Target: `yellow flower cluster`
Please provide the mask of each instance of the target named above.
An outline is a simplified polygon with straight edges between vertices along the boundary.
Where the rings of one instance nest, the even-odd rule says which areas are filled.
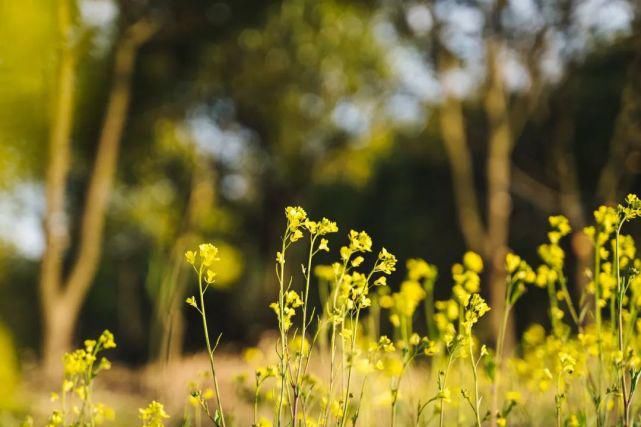
[[[219,255],[219,249],[211,243],[204,243],[199,245],[198,250],[199,251],[189,250],[185,252],[185,258],[186,262],[194,267],[194,268],[207,284],[212,284],[215,282],[216,274],[211,268],[215,262],[220,260]],[[188,299],[187,303],[193,305]]]
[[[490,309],[485,300],[477,293],[476,293],[471,296],[468,304],[465,309],[464,319],[463,326],[468,335],[471,334],[471,330],[474,324],[476,324],[480,318],[484,316]]]
[[[314,265],[314,254],[331,249],[325,236],[338,231],[338,226],[327,218],[313,222],[302,207],[285,208],[287,224],[277,258],[278,301],[270,305],[278,317],[277,350],[270,359],[257,348],[246,349],[244,356],[253,373],[254,385],[249,374],[237,376],[238,392],[254,406],[252,426],[287,425],[319,426],[380,423],[379,414],[389,410],[392,425],[468,425],[530,425],[534,420],[553,425],[548,419],[533,420],[529,411],[512,411],[524,402],[564,426],[603,425],[633,426],[639,416],[638,397],[635,393],[641,376],[641,265],[633,236],[621,234],[624,224],[641,216],[641,200],[631,195],[617,208],[601,207],[594,212],[594,225],[583,230],[595,246],[584,272],[590,283],[580,297],[565,273],[567,258],[562,240],[573,231],[564,216],[550,216],[546,242],[537,249],[542,264],[535,269],[518,254],[506,253],[503,270],[492,263],[493,273],[506,273],[502,318],[495,349],[485,346],[475,327],[491,309],[481,295],[482,256],[469,251],[453,267],[450,299],[434,301],[434,287],[439,271],[422,259],[408,259],[406,277],[395,280],[397,258],[383,247],[372,260],[373,241],[365,231],[350,230],[334,265]],[[91,383],[96,374],[111,366],[98,352],[116,346],[113,335],[106,330],[97,340],[85,340],[84,347],[65,356],[65,377],[60,394],[51,397],[66,403],[52,413],[48,426],[96,425],[115,416],[109,408],[93,401]],[[193,390],[189,402],[218,425],[225,426],[214,367],[213,350],[209,341],[203,294],[215,279],[212,264],[218,260],[218,248],[206,243],[184,256],[198,273],[200,294],[185,301],[201,313],[212,370],[213,388]],[[549,327],[538,324],[529,325],[516,348],[504,349],[511,311],[531,284],[540,287],[539,295],[545,298]],[[286,270],[287,249],[293,242],[309,237],[308,257],[301,269]],[[154,401],[139,413],[143,426],[161,427],[168,417],[162,405]],[[316,350],[321,352],[321,363],[327,362],[322,378],[306,371]],[[210,412],[208,399],[218,399],[216,413]],[[416,358],[430,356],[424,364],[413,364]],[[322,310],[313,307],[317,290]],[[412,369],[420,373],[403,382]],[[316,290],[312,275],[319,279]]]
[[[142,422],[142,427],[164,427],[164,420],[169,418],[169,416],[166,412],[163,405],[156,401],[152,401],[147,407],[143,409],[139,409],[139,417]]]
[[[392,316],[402,316],[407,318],[411,318],[421,301],[425,298],[426,294],[423,288],[418,282],[411,280],[406,280],[401,283],[400,290],[392,295],[393,306],[392,304],[393,312]],[[396,317],[392,317],[392,323],[396,324],[399,322]],[[386,308],[390,307],[382,301],[381,305]]]
[[[474,252],[469,251],[464,254],[462,264],[455,264],[452,268],[452,274],[454,281],[454,285],[452,289],[452,293],[460,305],[465,306],[468,304],[471,294],[479,292],[480,288],[480,278],[479,273],[483,272],[483,265],[482,258]]]
[[[326,218],[323,218],[319,221],[314,221],[308,218],[306,211],[301,207],[290,207],[285,208],[285,214],[287,222],[287,232],[286,234],[291,242],[295,242],[299,240],[303,237],[303,229],[307,230],[311,236],[323,236],[328,234],[337,232],[338,228],[336,223]],[[321,239],[321,250],[327,250],[327,239]]]
[[[99,358],[99,354],[106,349],[111,349],[116,347],[114,335],[106,329],[97,340],[85,339],[83,348],[65,354],[63,358],[64,370],[64,376],[60,393],[52,393],[51,400],[63,402],[61,409],[53,411],[48,420],[47,427],[55,427],[69,425],[98,425],[108,420],[114,419],[115,414],[112,409],[101,403],[94,403],[91,397],[94,378],[101,372],[111,368],[111,363],[104,357]],[[73,403],[69,412],[69,402]]]
[[[285,295],[284,303],[283,308],[282,319],[281,316],[281,310],[279,304],[276,302],[270,304],[270,308],[272,308],[276,314],[283,326],[286,331],[289,330],[292,325],[292,319],[296,313],[295,309],[303,305],[303,301],[295,290],[289,290]]]

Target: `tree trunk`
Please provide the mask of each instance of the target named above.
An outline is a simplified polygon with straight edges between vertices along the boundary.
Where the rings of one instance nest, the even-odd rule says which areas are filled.
[[[66,310],[68,304],[54,299],[55,300],[49,303],[50,307],[45,316],[43,342],[43,368],[46,380],[59,382],[62,371],[63,354],[71,348],[73,337],[74,328],[77,319],[76,315]]]
[[[439,112],[439,121],[445,149],[450,166],[452,177],[454,198],[457,206],[458,221],[467,247],[474,251],[484,254],[485,231],[476,195],[472,158],[467,142],[462,102],[451,94],[445,93],[445,98]],[[446,55],[441,54],[438,63],[441,76],[445,75],[450,69]]]
[[[47,169],[45,188],[46,208],[43,226],[46,244],[42,260],[39,285],[40,308],[43,325],[43,360],[46,374],[53,374],[60,369],[54,367],[60,364],[64,348],[69,345],[70,327],[58,305],[61,283],[63,258],[69,240],[67,220],[65,210],[65,192],[70,160],[70,137],[73,119],[73,107],[75,91],[76,61],[71,44],[71,5],[69,1],[59,1],[58,6],[58,17],[61,49],[55,108],[53,113],[51,131],[49,139],[49,161]]]
[[[499,64],[499,44],[491,37],[487,41],[488,71],[488,85],[485,98],[485,107],[488,118],[490,132],[487,165],[488,197],[487,201],[488,223],[486,257],[489,262],[489,298],[492,309],[490,317],[495,334],[498,334],[505,305],[505,294],[506,288],[504,262],[508,247],[509,228],[511,208],[510,183],[511,156],[513,147],[506,97],[503,84],[503,78]],[[505,336],[505,349],[511,349],[514,342],[513,327]]]
[[[70,138],[72,123],[75,65],[72,46],[68,46],[71,27],[70,3],[63,0],[60,4],[60,22],[64,43],[61,59],[58,99],[50,138],[49,151],[50,156],[46,187],[47,210],[44,223],[47,244],[43,256],[40,285],[40,291],[43,326],[43,363],[46,377],[54,379],[60,376],[62,355],[71,348],[75,323],[99,265],[106,212],[115,175],[120,142],[128,109],[135,55],[140,44],[152,34],[154,28],[146,22],[137,23],[128,30],[116,47],[113,82],[98,145],[97,154],[89,184],[82,217],[78,254],[67,280],[63,279],[62,262],[67,243],[68,232],[65,217],[65,190],[70,154]]]

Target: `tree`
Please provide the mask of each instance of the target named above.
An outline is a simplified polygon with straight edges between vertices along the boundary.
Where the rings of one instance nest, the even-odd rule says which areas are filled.
[[[79,234],[77,247],[68,275],[64,271],[65,254],[70,242],[70,233],[66,210],[66,187],[72,153],[71,148],[75,94],[75,81],[77,77],[78,47],[74,37],[78,29],[74,22],[74,4],[69,0],[61,0],[58,4],[58,20],[60,40],[60,56],[54,110],[49,139],[49,156],[46,177],[46,209],[44,221],[44,230],[46,245],[42,260],[40,286],[41,309],[43,322],[43,356],[45,372],[52,375],[60,371],[60,356],[71,347],[74,328],[83,302],[94,278],[100,259],[105,216],[115,175],[121,138],[130,100],[131,82],[137,50],[153,33],[154,27],[150,22],[143,20],[125,28],[115,47],[112,83],[96,151],[94,164],[86,193]]]

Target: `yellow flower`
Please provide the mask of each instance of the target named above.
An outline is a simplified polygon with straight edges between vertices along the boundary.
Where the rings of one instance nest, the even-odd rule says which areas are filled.
[[[318,227],[318,223],[309,219],[306,219],[303,224],[304,227],[313,235],[317,233]]]
[[[143,427],[164,427],[164,420],[170,417],[165,411],[164,407],[160,402],[152,401],[147,407],[143,409],[139,409],[139,418],[141,419]]]
[[[436,341],[426,340],[424,343],[423,353],[427,356],[432,356],[438,353],[439,349],[438,347],[438,343]]]
[[[328,252],[329,252],[328,241],[328,240],[323,238],[323,240],[322,238],[318,247],[318,250],[322,250]]]
[[[320,235],[325,235],[330,233],[334,233],[338,231],[338,227],[336,223],[336,222],[331,221],[326,218],[322,218],[322,219],[318,225],[317,234]]]
[[[386,356],[382,359],[384,368],[383,370],[386,375],[390,377],[394,377],[398,376],[402,373],[404,368],[403,363],[400,359],[393,356]]]
[[[571,228],[569,222],[567,218],[561,215],[555,216],[550,216],[548,220],[552,230],[548,235],[550,242],[556,244],[561,238],[565,236],[571,232]]]
[[[305,210],[301,207],[293,207],[289,206],[291,207],[286,207],[285,212],[288,223],[288,228],[293,231],[299,227],[307,217]]]
[[[442,390],[441,389],[437,395],[437,396],[438,399],[442,400],[447,403],[451,402],[451,393],[449,388],[448,387],[444,387]]]
[[[537,324],[533,324],[524,332],[523,336],[523,340],[526,345],[533,346],[543,343],[545,339],[545,330],[542,325]]]
[[[263,353],[259,348],[255,347],[247,347],[243,352],[243,358],[246,362],[251,364],[255,363],[259,363],[263,358],[264,357]]]
[[[539,246],[538,253],[541,258],[547,265],[556,270],[561,270],[563,266],[565,253],[558,245],[554,244],[543,244]]]
[[[113,334],[108,330],[104,330],[99,339],[99,341],[102,345],[104,349],[116,348],[116,345]]]
[[[206,274],[205,281],[210,284],[214,282],[215,281],[216,273],[213,271],[209,269],[207,269]]]
[[[286,304],[290,306],[295,308],[303,305],[303,302],[299,295],[298,295],[296,291],[292,290],[291,290],[286,293]]]
[[[517,404],[521,402],[522,396],[521,398],[521,393],[518,391],[508,391],[507,393],[506,391],[505,399],[510,402],[516,403]]]
[[[351,229],[349,233],[350,249],[354,252],[371,252],[372,241],[369,235],[364,231],[358,232]]]
[[[328,265],[318,265],[314,267],[314,275],[320,279],[329,282],[333,280],[334,280],[335,276],[334,271],[332,266]]]
[[[435,280],[438,273],[436,266],[429,264],[425,260],[421,259],[409,259],[406,263],[406,267],[408,271],[408,279],[416,281],[419,281],[423,279],[431,280]]]
[[[413,333],[409,340],[409,343],[414,346],[418,345],[420,341],[420,337],[417,333]]]
[[[463,263],[466,268],[474,272],[479,273],[483,272],[483,262],[481,257],[476,252],[469,251],[464,254],[463,259]]]
[[[85,349],[87,352],[91,353],[95,347],[97,341],[88,339],[84,341]]]
[[[400,314],[406,316],[410,316],[414,313],[420,302],[424,299],[426,295],[425,291],[420,284],[414,281],[406,280],[401,284],[401,288],[399,292],[393,294],[394,304],[395,310]]]
[[[297,229],[293,231],[293,232],[290,236],[290,238],[291,242],[295,242],[299,240],[303,237],[303,234],[301,230],[299,229]]]
[[[373,285],[376,286],[386,286],[387,284],[387,278],[384,276],[380,276],[374,281]],[[640,281],[641,283],[641,280]]]
[[[52,426],[52,427],[61,426],[63,425],[63,416],[61,412],[57,410],[54,410],[48,421],[47,427]]]
[[[194,265],[195,264],[196,254],[194,251],[189,250],[185,252],[185,258],[188,263],[192,265]]]
[[[219,260],[218,255],[218,248],[210,243],[204,243],[199,245],[199,253],[202,261],[202,265],[206,267],[210,267],[214,262]]]
[[[257,427],[272,427],[273,425],[273,423],[271,421],[264,417],[261,417],[258,421]]]
[[[192,297],[188,297],[185,302],[189,305],[195,308],[197,308],[197,304],[194,296],[190,296]]]
[[[275,366],[269,366],[265,367],[256,369],[255,375],[257,379],[262,380],[273,377],[276,377],[278,370]]]
[[[569,354],[565,352],[560,352],[559,355],[559,359],[563,372],[570,374],[570,375],[574,373],[576,366],[576,359]]]
[[[569,419],[567,423],[568,427],[578,427],[582,425],[578,417],[574,414],[572,414]]]
[[[293,354],[299,354],[305,356],[309,355],[310,348],[310,344],[308,340],[304,339],[300,336],[296,336],[295,338],[290,341],[290,349]]]
[[[389,308],[393,307],[394,303],[394,300],[392,296],[388,295],[384,295],[380,297],[379,302],[380,307],[385,308]]]
[[[202,398],[205,400],[207,400],[212,399],[215,395],[214,390],[210,388],[206,388],[202,394]]]
[[[365,259],[361,256],[359,256],[355,258],[351,261],[351,264],[353,267],[357,267],[361,265],[364,260]]]
[[[508,273],[514,273],[519,266],[521,262],[521,258],[517,255],[512,253],[508,253],[506,256],[505,265],[506,265],[506,269]]]
[[[390,322],[393,326],[398,327],[400,326],[400,319],[398,315],[396,314],[392,314],[389,318]]]
[[[471,297],[468,306],[466,307],[464,325],[469,333],[471,331],[471,327],[485,314],[490,311],[490,307],[486,303],[484,299],[478,294],[474,293]]]
[[[379,338],[378,346],[379,348],[380,349],[385,352],[393,352],[395,351],[395,347],[393,343],[387,336],[384,335]]]
[[[106,421],[113,421],[115,418],[115,411],[111,408],[103,404],[99,403],[95,405],[94,412],[94,421],[96,425],[102,424]]]
[[[634,219],[635,218],[641,216],[641,201],[636,195],[632,194],[628,194],[625,200],[625,205],[623,206],[619,205],[619,208],[623,211],[626,220]]]
[[[379,254],[375,270],[382,272],[386,274],[390,274],[395,271],[395,267],[397,260],[395,256],[387,251],[385,248],[382,248]]]

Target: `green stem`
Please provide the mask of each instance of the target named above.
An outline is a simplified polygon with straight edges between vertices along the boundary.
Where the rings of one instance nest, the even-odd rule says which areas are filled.
[[[446,386],[446,383],[449,372],[453,358],[455,348],[451,352],[448,357],[448,362],[446,368],[444,372],[442,384],[439,388],[439,392],[443,392]],[[439,427],[443,427],[444,419],[444,400],[442,397],[440,400],[439,423]]]
[[[360,311],[361,310],[357,308],[355,318],[353,321],[353,327],[349,358],[348,364],[348,368],[346,388],[344,397],[342,418],[339,426],[344,427],[347,416],[348,405],[349,399],[349,393],[352,373],[353,363],[353,358],[355,350],[356,333],[358,326]]]
[[[598,380],[597,385],[599,398],[601,397],[601,393],[603,386],[603,357],[602,332],[602,315],[600,303],[601,299],[601,286],[599,282],[600,278],[600,266],[601,268],[600,255],[601,247],[599,241],[599,234],[595,238],[595,248],[594,261],[595,265],[594,272],[595,298],[596,336],[598,347]],[[600,408],[597,406],[597,420],[601,420]]]
[[[301,374],[304,374],[303,369],[304,350],[306,338],[307,316],[308,301],[311,271],[311,266],[314,253],[314,245],[316,238],[316,234],[310,237],[310,245],[308,255],[307,269],[306,269],[305,274],[306,280],[303,306],[302,329],[300,352],[296,376],[293,387],[294,398],[293,405],[293,424],[296,425],[296,422],[298,410],[298,403],[300,394],[301,382]]]
[[[336,350],[336,323],[332,315],[330,318],[332,325],[332,331],[330,341],[330,351],[331,355],[330,360],[330,367],[328,395],[328,401],[325,410],[324,425],[328,427],[332,396],[333,396],[334,375]],[[341,275],[335,283],[333,291],[332,312],[333,313],[337,310],[338,292],[346,272],[349,260],[349,256],[343,263]]]
[[[502,356],[504,345],[505,335],[510,311],[512,306],[509,302],[509,295],[507,295],[505,303],[505,308],[498,336],[497,344],[497,348],[495,356],[495,365],[494,380],[492,383],[492,404],[490,417],[492,426],[496,426],[497,419],[496,415],[498,408],[498,390],[500,386],[500,375],[502,371]]]
[[[204,292],[202,284],[202,280],[203,266],[201,266],[199,270],[199,278],[198,282],[199,286],[200,304],[200,310],[205,338],[212,374],[215,389],[218,408],[220,415],[221,422],[222,427],[226,427],[221,398],[220,390],[216,374],[214,358],[209,336],[206,316],[206,312],[204,300]]]
[[[253,411],[253,417],[254,421],[253,426],[258,426],[258,404],[259,396],[260,382],[256,379],[256,384],[254,400]]]
[[[567,280],[561,269],[557,273],[563,294],[571,316],[579,331],[581,331],[581,327],[578,315],[571,298],[569,291],[567,287]]]
[[[625,222],[625,218],[623,218],[620,223],[616,231],[615,240],[615,264],[617,284],[617,294],[616,296],[618,304],[617,317],[618,343],[619,351],[622,357],[625,357],[624,353],[623,336],[623,316],[622,312],[623,294],[623,287],[621,281],[619,251],[619,240],[621,228]],[[625,376],[625,372],[623,368],[619,368],[619,373],[621,385],[624,414],[623,427],[629,427],[629,412],[627,384]]]
[[[475,406],[474,411],[476,419],[476,423],[477,427],[481,427],[480,412],[479,390],[478,383],[477,363],[474,357],[472,336],[470,331],[468,335],[469,351],[470,360],[472,365],[474,384],[475,387],[474,392],[474,402]]]
[[[283,321],[285,315],[284,310],[285,299],[284,278],[284,260],[279,263],[279,268],[280,270],[278,275],[279,287],[279,314],[278,319],[281,345],[280,366],[281,385],[279,395],[277,414],[277,425],[281,427],[282,419],[282,411],[286,382],[287,352],[287,338],[284,326]],[[286,243],[290,234],[286,231],[282,241],[281,255],[284,259],[287,246]]]

